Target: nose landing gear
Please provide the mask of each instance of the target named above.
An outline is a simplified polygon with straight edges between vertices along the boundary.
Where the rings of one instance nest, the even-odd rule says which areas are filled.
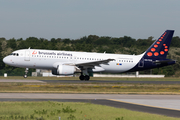
[[[29,68],[26,68],[25,71],[24,78],[25,78],[29,77],[27,76]]]

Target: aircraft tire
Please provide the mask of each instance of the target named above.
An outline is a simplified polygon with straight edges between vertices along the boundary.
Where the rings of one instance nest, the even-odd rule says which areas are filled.
[[[81,81],[85,80],[85,76],[84,75],[80,75],[79,78]]]
[[[24,78],[27,78],[27,75],[25,73]]]
[[[85,81],[89,81],[90,77],[87,75],[85,75]]]

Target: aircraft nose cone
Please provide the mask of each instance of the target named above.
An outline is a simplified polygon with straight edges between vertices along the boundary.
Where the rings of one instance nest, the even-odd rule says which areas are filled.
[[[3,62],[6,64],[8,64],[8,58],[6,56],[4,59],[3,57]]]

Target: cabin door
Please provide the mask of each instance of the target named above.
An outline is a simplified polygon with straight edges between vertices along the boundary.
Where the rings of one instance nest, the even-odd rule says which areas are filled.
[[[25,55],[24,60],[26,61],[30,61],[30,50],[25,50]]]
[[[142,58],[139,62],[138,67],[144,67],[144,58]]]

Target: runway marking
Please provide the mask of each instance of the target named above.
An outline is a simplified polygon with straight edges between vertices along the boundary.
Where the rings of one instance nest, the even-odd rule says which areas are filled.
[[[158,108],[162,109],[173,110],[180,111],[180,109],[178,109],[168,108],[155,106],[142,104],[129,102],[119,100],[113,99],[106,99],[112,101],[113,101],[126,103],[131,104],[143,106],[148,107]]]

